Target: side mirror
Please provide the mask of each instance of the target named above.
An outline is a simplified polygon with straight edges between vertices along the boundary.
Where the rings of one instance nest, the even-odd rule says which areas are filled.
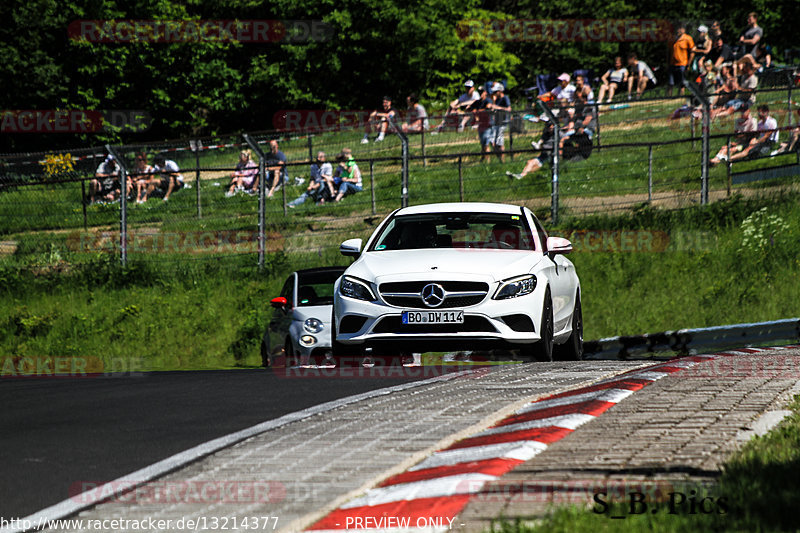
[[[270,304],[273,308],[282,309],[288,304],[287,299],[284,297],[276,297],[276,298],[271,299]]]
[[[564,238],[558,237],[548,237],[547,242],[547,248],[549,253],[553,255],[558,254],[565,254],[569,253],[573,251],[572,245],[570,241]]]
[[[360,256],[361,252],[362,243],[362,239],[356,238],[347,240],[341,243],[340,248],[340,253],[345,256],[350,256],[356,258]]]

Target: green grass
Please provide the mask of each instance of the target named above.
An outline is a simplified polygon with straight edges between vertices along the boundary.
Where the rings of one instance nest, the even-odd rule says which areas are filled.
[[[23,254],[0,260],[0,342],[0,356],[88,356],[112,358],[140,358],[150,369],[226,368],[259,364],[258,338],[271,313],[267,301],[277,294],[286,275],[296,268],[347,263],[332,244],[350,235],[367,236],[374,226],[359,218],[339,220],[334,218],[326,224],[309,219],[285,241],[286,252],[268,253],[264,273],[257,272],[255,253],[210,256],[184,254],[151,254],[145,261],[135,254],[128,268],[122,270],[114,253],[75,253],[42,237]],[[730,201],[679,210],[640,209],[623,215],[599,215],[572,220],[551,232],[574,237],[576,250],[571,256],[581,278],[587,339],[796,316],[800,290],[795,278],[800,265],[795,246],[800,236],[800,211],[797,194],[765,199],[735,197]],[[657,251],[637,250],[623,252],[587,251],[584,242],[572,235],[575,230],[630,231],[670,238]],[[778,222],[760,216],[745,220],[767,206]]]
[[[754,438],[728,460],[717,485],[705,488],[695,487],[699,494],[704,494],[714,499],[713,512],[706,514],[699,512],[691,513],[691,505],[674,506],[674,514],[669,513],[668,500],[659,503],[657,507],[651,500],[648,511],[657,508],[655,513],[649,512],[638,514],[642,507],[634,507],[637,514],[631,514],[628,502],[616,503],[601,514],[603,507],[582,508],[574,506],[555,509],[541,520],[526,520],[504,521],[492,530],[507,533],[584,533],[609,533],[635,531],[646,531],[662,533],[717,532],[754,532],[797,531],[800,527],[796,506],[800,496],[800,396],[796,396],[790,407],[793,413],[777,427],[762,437]],[[626,516],[624,520],[610,519],[611,515]],[[725,513],[718,503],[724,498]],[[683,489],[689,494],[688,486]],[[710,504],[705,508],[712,509]]]

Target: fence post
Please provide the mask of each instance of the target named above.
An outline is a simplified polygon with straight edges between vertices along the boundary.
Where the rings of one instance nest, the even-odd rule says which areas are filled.
[[[190,140],[189,143],[191,151],[195,153],[196,171],[196,182],[195,180],[196,193],[197,215],[198,219],[202,218],[201,200],[200,181],[200,150],[202,150],[202,142],[199,140]]]
[[[702,124],[702,139],[701,162],[701,205],[705,205],[708,203],[709,189],[708,179],[709,167],[709,145],[710,123],[710,103],[694,84],[688,80],[684,80],[684,84],[698,101],[701,103],[703,109]]]
[[[690,120],[691,128],[690,132],[692,140],[691,141],[691,146],[693,150],[695,147],[695,119],[694,114],[690,114]]]
[[[460,202],[464,202],[465,191],[464,188],[463,172],[462,165],[462,156],[458,156],[458,172],[459,184]]]
[[[514,117],[512,111],[511,117],[512,117],[508,125],[509,139],[509,144],[510,158],[512,162],[514,159],[513,137],[514,123]]]
[[[601,150],[600,129],[599,102],[595,101],[594,106],[594,114],[596,121],[596,129],[595,136],[597,140],[597,146],[598,152]]]
[[[409,201],[409,141],[407,136],[398,128],[394,122],[388,121],[389,126],[400,139],[401,141],[401,207],[408,207]]]
[[[374,160],[370,159],[369,165],[370,179],[371,198],[371,202],[372,214],[375,215],[376,213],[376,198],[374,176]]]
[[[553,142],[552,155],[551,178],[551,220],[554,225],[558,223],[559,209],[559,172],[560,158],[559,154],[560,132],[560,126],[550,107],[539,100],[539,104],[553,125]]]
[[[426,150],[425,139],[425,132],[424,127],[421,131],[420,135],[421,141],[421,152],[423,159],[423,168],[427,168]]]
[[[653,177],[653,146],[651,143],[648,147],[648,203],[652,203]]]
[[[265,256],[265,186],[266,176],[265,165],[266,157],[258,144],[247,134],[243,134],[244,140],[259,157],[258,201],[258,265],[259,271],[263,271]]]
[[[124,267],[127,263],[127,170],[123,160],[109,143],[106,147],[107,152],[116,159],[120,169],[120,257],[121,265]]]
[[[728,156],[726,160],[726,175],[727,191],[727,195],[729,198],[731,194],[732,184],[732,178],[731,173],[732,163],[730,159],[731,153],[731,137],[732,136],[728,135],[726,144],[727,148],[727,152]]]
[[[308,133],[307,134],[307,142],[309,161],[314,161],[313,147],[312,134]]]

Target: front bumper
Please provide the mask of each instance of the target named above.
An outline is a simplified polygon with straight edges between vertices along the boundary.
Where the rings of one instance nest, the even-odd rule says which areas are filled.
[[[524,296],[502,300],[492,300],[489,294],[480,304],[463,307],[465,324],[436,324],[402,325],[401,315],[404,310],[427,311],[415,308],[407,308],[390,305],[380,300],[371,302],[344,297],[337,292],[334,299],[337,341],[342,344],[393,352],[409,352],[478,349],[512,349],[539,341],[543,299],[545,287],[539,285],[532,293]]]

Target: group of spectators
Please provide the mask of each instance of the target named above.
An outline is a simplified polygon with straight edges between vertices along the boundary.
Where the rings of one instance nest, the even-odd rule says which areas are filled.
[[[139,204],[145,203],[150,196],[159,196],[166,203],[174,191],[186,187],[183,177],[177,164],[173,161],[160,154],[155,156],[153,165],[148,164],[147,153],[141,152],[136,154],[133,169],[128,172],[126,183],[126,195],[128,199]],[[114,156],[109,154],[98,167],[89,186],[89,204],[119,202],[121,195],[120,165]]]
[[[294,208],[309,199],[318,204],[341,201],[344,197],[363,190],[361,173],[352,155],[351,149],[345,147],[336,158],[337,166],[334,170],[324,151],[319,151],[314,162],[310,166],[310,178],[308,186],[301,196],[286,205],[290,208]],[[250,195],[257,193],[259,182],[259,167],[252,157],[250,150],[244,150],[240,152],[239,160],[233,173],[225,197],[234,196],[238,191]],[[270,199],[274,198],[275,192],[290,182],[287,166],[288,160],[285,154],[281,151],[277,140],[270,140],[270,152],[265,163],[266,179],[265,183],[266,197]],[[296,181],[299,185],[306,179],[297,177]]]

